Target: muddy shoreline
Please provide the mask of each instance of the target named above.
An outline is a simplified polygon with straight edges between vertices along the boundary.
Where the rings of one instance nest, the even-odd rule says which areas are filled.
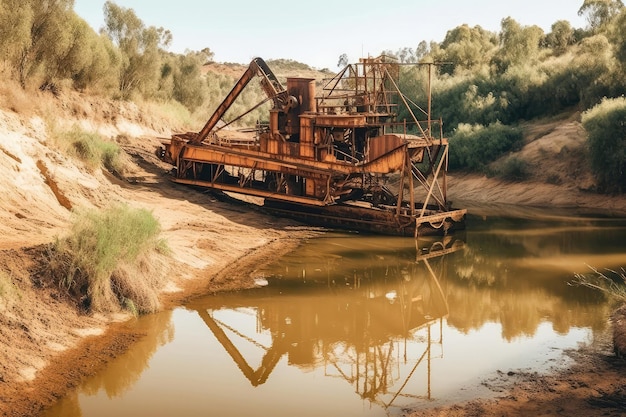
[[[0,415],[8,417],[18,417],[37,416],[47,407],[52,405],[87,378],[104,368],[111,360],[127,351],[131,345],[137,342],[146,335],[135,330],[132,322],[136,319],[126,317],[123,321],[108,323],[105,331],[101,335],[87,336],[72,348],[54,356],[50,363],[37,373],[37,377],[32,381],[12,383],[0,379],[0,398],[2,402],[0,409]],[[211,268],[185,272],[194,274],[192,279],[188,277],[178,283],[182,288],[178,291],[163,295],[163,310],[170,310],[185,304],[197,297],[223,292],[245,290],[255,286],[252,276],[254,270],[273,259],[277,252],[282,253],[292,250],[304,239],[319,234],[305,229],[291,233],[295,236],[274,239],[266,244],[249,250],[226,266],[216,271]],[[181,264],[176,266],[185,269]]]

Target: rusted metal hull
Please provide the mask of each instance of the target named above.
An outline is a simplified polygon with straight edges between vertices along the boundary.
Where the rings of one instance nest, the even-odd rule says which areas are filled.
[[[465,220],[466,210],[462,209],[443,212],[435,211],[428,213],[420,218],[404,214],[397,217],[392,207],[381,208],[367,207],[346,203],[324,206],[318,206],[266,199],[263,208],[266,212],[283,217],[291,218],[308,224],[325,227],[369,233],[399,236],[433,236],[442,235],[465,229]]]
[[[261,58],[255,59],[200,132],[174,135],[158,153],[161,159],[176,166],[174,180],[179,183],[260,197],[266,200],[265,209],[277,214],[322,226],[393,235],[410,236],[445,234],[464,227],[465,210],[451,210],[447,197],[448,140],[443,135],[442,122],[431,120],[429,91],[427,111],[406,98],[398,89],[399,65],[385,57],[363,59],[359,64],[347,67],[327,82],[321,96],[316,96],[314,80],[306,78],[288,78],[286,90]],[[219,122],[244,88],[256,76],[260,77],[262,86],[273,106],[269,112],[269,122],[246,132],[255,134],[236,137],[225,128],[237,119],[218,127]],[[410,117],[398,122],[398,109],[403,103]],[[419,120],[413,110],[422,112],[425,119]],[[438,123],[439,132],[432,128]]]

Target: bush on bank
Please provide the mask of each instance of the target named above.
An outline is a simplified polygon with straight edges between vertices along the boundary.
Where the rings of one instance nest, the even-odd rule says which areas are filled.
[[[126,164],[123,158],[123,152],[117,143],[106,140],[98,133],[85,131],[77,127],[75,127],[68,131],[58,132],[53,131],[53,136],[56,143],[65,153],[81,160],[89,170],[94,171],[98,169],[103,168],[118,176],[122,176],[126,169]]]
[[[487,165],[506,153],[520,148],[523,140],[523,135],[520,128],[507,126],[497,122],[487,126],[477,125],[470,125],[460,124],[450,139],[450,169],[455,170],[481,171]]]
[[[588,144],[590,152],[591,166],[601,191],[623,193],[626,189],[626,97],[611,99],[606,99],[596,106],[582,114],[582,123],[588,135]]]
[[[168,251],[164,240],[159,239],[160,225],[151,212],[144,209],[135,209],[119,204],[102,211],[94,210],[86,210],[78,212],[69,235],[53,243],[50,248],[50,267],[55,281],[80,303],[81,307],[87,310],[103,312],[111,312],[124,309],[136,314],[153,312],[159,309],[158,291],[163,286],[163,279],[159,269],[158,255]]]

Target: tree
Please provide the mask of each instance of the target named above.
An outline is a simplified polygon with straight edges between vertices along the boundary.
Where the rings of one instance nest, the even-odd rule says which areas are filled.
[[[99,35],[89,30],[85,44],[87,49],[91,51],[90,57],[86,66],[80,71],[73,75],[74,87],[81,90],[88,89],[108,94],[117,90],[119,85],[119,69],[122,60],[120,51],[113,44],[109,38],[103,35]]]
[[[618,61],[620,62],[622,71],[624,78],[626,78],[626,9],[623,9],[619,16],[618,15],[615,21],[615,29],[612,37],[615,48],[615,55]]]
[[[337,67],[342,68],[348,65],[349,61],[348,57],[346,53],[344,53],[340,55],[338,59]]]
[[[578,89],[580,100],[585,109],[597,104],[606,96],[611,96],[611,87],[615,84],[611,76],[615,61],[612,52],[610,43],[605,35],[600,34],[584,39],[581,43],[576,55],[572,61],[571,68],[573,79]]]
[[[194,52],[189,52],[185,55],[178,55],[176,65],[172,72],[173,78],[173,98],[192,111],[199,107],[205,100],[208,90],[207,84],[201,74],[200,68],[206,60],[206,55],[200,51],[200,53]]]
[[[597,30],[601,28],[619,14],[624,7],[622,0],[584,0],[583,4],[578,11],[578,15],[581,16],[586,15],[590,26],[592,29]]]
[[[449,61],[453,65],[446,67],[453,71],[459,69],[473,69],[481,65],[489,62],[494,50],[497,45],[497,38],[495,34],[485,30],[479,26],[475,26],[470,28],[466,23],[447,32],[441,47],[444,51],[444,56],[441,57],[443,61]]]
[[[546,37],[546,44],[553,49],[555,55],[560,55],[564,54],[569,46],[574,43],[575,38],[574,35],[574,30],[569,21],[563,20],[559,20],[552,25],[551,29],[552,31]]]
[[[133,9],[124,8],[117,5],[111,1],[107,1],[104,6],[105,24],[104,32],[120,49],[122,60],[120,67],[119,89],[123,97],[129,97],[133,92],[138,91],[148,97],[155,95],[159,84],[161,64],[160,47],[166,47],[171,43],[172,37],[171,32],[161,27],[157,28],[153,26],[146,28],[144,24],[136,15]]]
[[[191,52],[194,54],[200,59],[202,65],[212,62],[213,62],[214,56],[214,52],[209,48],[207,47],[197,52]]]
[[[544,36],[543,30],[539,27],[535,25],[531,26],[522,26],[516,21],[509,16],[501,21],[500,44],[500,48],[496,54],[493,61],[498,71],[502,74],[510,65],[517,65],[525,62],[532,63],[537,60],[540,44]]]
[[[19,63],[25,50],[28,48],[31,42],[31,29],[33,18],[33,11],[30,4],[21,0],[4,0],[0,2],[0,57],[9,64],[10,68],[17,69]]]
[[[418,45],[415,50],[415,54],[416,62],[419,62],[429,53],[430,49],[428,44],[426,41],[422,40]]]
[[[4,0],[0,5],[0,22],[2,29],[0,29],[0,44],[3,48],[3,56],[14,70],[21,85],[25,88],[27,80],[31,77],[40,69],[48,69],[51,62],[64,53],[71,41],[67,29],[72,23],[72,14],[73,0],[49,0],[45,1],[31,0]]]
[[[626,97],[614,99],[606,99],[593,108],[583,113],[582,118],[583,127],[587,130],[592,169],[600,187],[605,191],[623,193],[626,189],[626,123]]]
[[[54,84],[56,79],[73,79],[91,63],[92,53],[91,48],[95,46],[90,42],[90,35],[96,35],[86,22],[72,11],[62,21],[64,28],[60,28],[56,36],[56,44],[40,55],[48,62],[43,70],[44,76],[43,85]]]

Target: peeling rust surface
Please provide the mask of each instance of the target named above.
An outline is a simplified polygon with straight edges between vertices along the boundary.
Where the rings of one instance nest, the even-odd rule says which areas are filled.
[[[314,79],[288,77],[286,89],[262,59],[256,57],[199,133],[175,134],[158,152],[161,159],[175,166],[173,181],[223,191],[230,191],[266,198],[266,208],[275,213],[326,226],[397,235],[444,234],[464,226],[465,210],[452,209],[447,199],[448,140],[442,136],[441,120],[432,120],[430,113],[430,91],[423,107],[414,104],[420,100],[409,100],[398,90],[399,64],[388,57],[361,59],[359,63],[350,65],[325,82],[321,94],[316,94]],[[217,124],[244,89],[255,77],[259,77],[262,88],[273,105],[266,124],[239,131],[230,128],[230,123]],[[398,122],[398,112],[403,105],[409,118]],[[425,66],[431,72],[431,64]]]

